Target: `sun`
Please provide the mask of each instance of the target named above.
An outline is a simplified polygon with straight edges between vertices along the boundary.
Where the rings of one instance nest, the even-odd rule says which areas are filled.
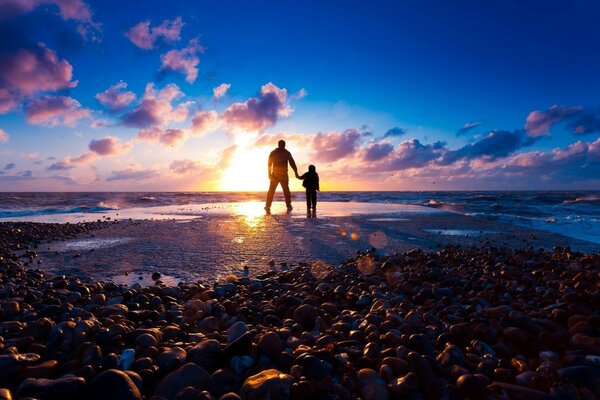
[[[224,172],[219,184],[221,190],[226,191],[264,191],[268,189],[267,166],[267,162],[268,152],[266,155],[264,149],[254,148],[240,148],[238,147],[232,157],[231,164]]]

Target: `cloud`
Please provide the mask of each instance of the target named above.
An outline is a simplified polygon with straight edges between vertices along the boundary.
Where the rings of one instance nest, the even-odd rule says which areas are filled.
[[[172,173],[179,175],[196,174],[204,172],[205,168],[199,161],[195,161],[187,159],[183,160],[175,160],[170,164],[169,169]]]
[[[186,132],[182,129],[174,128],[168,129],[164,129],[157,127],[150,128],[144,129],[139,132],[136,138],[139,140],[148,142],[153,143],[159,143],[165,146],[171,147],[176,146],[182,143],[187,137]]]
[[[108,120],[102,119],[95,119],[90,123],[90,127],[94,129],[105,128],[110,126],[110,122]]]
[[[333,162],[352,154],[356,151],[362,133],[358,129],[351,128],[352,129],[347,129],[343,132],[330,132],[326,134],[319,133],[313,137],[312,142],[313,157],[318,160],[324,162]]]
[[[71,97],[61,96],[52,97],[46,96],[39,99],[33,100],[27,105],[25,109],[27,122],[31,124],[54,127],[58,125],[65,125],[71,127],[75,126],[79,120],[90,117],[92,112],[88,109],[82,108],[80,103]]]
[[[153,178],[159,175],[158,171],[151,169],[141,169],[138,165],[133,165],[123,170],[113,171],[106,181],[131,180],[144,180],[148,179]]]
[[[460,136],[465,134],[475,128],[479,126],[484,122],[482,121],[471,121],[466,123],[456,132],[456,136]]]
[[[55,171],[68,170],[74,168],[78,164],[84,164],[95,160],[100,157],[105,156],[109,157],[118,156],[128,152],[132,147],[132,143],[123,143],[119,138],[112,136],[107,136],[101,139],[95,139],[91,140],[88,146],[89,150],[84,152],[77,156],[71,157],[67,157],[48,166],[46,170]]]
[[[364,151],[363,157],[365,161],[371,162],[380,160],[386,157],[394,151],[394,146],[389,143],[386,142],[382,143],[373,143],[369,145]]]
[[[291,99],[298,100],[303,98],[307,96],[308,95],[308,91],[306,89],[302,88],[300,90],[290,96]]]
[[[218,114],[212,110],[210,111],[197,111],[192,120],[191,132],[195,136],[202,136],[212,131],[216,130],[219,126],[220,122],[218,118]]]
[[[418,139],[412,138],[412,139],[401,142],[394,151],[386,158],[384,163],[376,167],[385,170],[399,170],[411,168],[420,168],[426,165],[430,162],[440,157],[445,150],[445,143],[439,141],[432,144],[423,144]]]
[[[161,72],[172,71],[183,73],[186,77],[187,82],[192,83],[195,81],[198,75],[198,69],[197,67],[200,61],[198,54],[204,52],[204,47],[200,45],[199,40],[195,38],[189,41],[187,46],[179,50],[171,50],[161,56],[162,65],[161,68]]]
[[[6,171],[14,169],[16,165],[15,163],[9,163],[4,166],[4,170]]]
[[[577,114],[567,125],[568,128],[573,134],[578,135],[594,133],[600,132],[600,112],[593,112],[585,111]]]
[[[127,82],[120,81],[120,82],[112,86],[106,90],[97,94],[96,94],[95,98],[99,101],[99,103],[108,108],[109,110],[114,112],[122,110],[128,106],[131,102],[135,100],[136,96],[133,92],[124,90],[127,86]]]
[[[231,84],[227,83],[223,83],[218,86],[214,88],[213,89],[213,99],[217,100],[224,97],[231,86]]]
[[[257,97],[253,97],[242,103],[234,103],[224,111],[221,117],[223,121],[233,128],[251,131],[262,131],[274,125],[277,121],[280,118],[289,116],[292,111],[288,102],[288,95],[286,89],[281,89],[272,83],[268,83],[263,85]]]
[[[398,137],[404,135],[406,132],[406,130],[399,127],[394,127],[390,129],[381,137],[384,139],[392,137]]]
[[[38,6],[47,4],[56,5],[59,10],[59,14],[63,20],[72,20],[80,23],[75,30],[85,39],[91,34],[93,40],[98,40],[94,33],[100,31],[101,25],[93,20],[93,14],[89,7],[81,0],[2,0],[0,3],[0,20],[11,18],[18,15],[30,12],[37,8]]]
[[[578,113],[582,110],[581,106],[564,107],[566,106],[554,105],[545,111],[534,111],[530,112],[526,120],[525,126],[525,130],[530,137],[537,137],[550,135],[550,130],[553,125],[562,121]]]
[[[116,137],[112,136],[107,136],[99,140],[93,139],[89,144],[89,150],[101,156],[113,156],[120,155],[127,152],[131,149],[132,145],[129,143],[122,143],[120,139]]]
[[[124,115],[122,118],[123,123],[127,126],[143,128],[153,127],[157,126],[164,127],[170,122],[183,122],[188,116],[188,107],[191,103],[180,103],[177,107],[173,107],[172,102],[184,96],[184,95],[179,89],[177,85],[170,84],[158,91],[155,88],[153,83],[148,83],[141,101],[139,105],[132,111]]]
[[[155,48],[160,40],[171,43],[180,40],[180,36],[181,30],[184,24],[181,17],[178,17],[173,20],[165,20],[159,25],[154,27],[150,27],[151,21],[143,21],[137,24],[128,30],[125,35],[133,44],[140,48],[148,50]]]
[[[446,152],[440,161],[440,165],[448,165],[462,159],[471,159],[485,157],[489,160],[493,160],[498,158],[505,157],[523,147],[528,146],[534,143],[537,139],[527,136],[523,130],[509,131],[499,130],[490,132],[483,138],[475,143],[466,145],[459,149]]]
[[[10,136],[6,131],[1,128],[0,129],[0,143],[6,143],[9,141],[10,137]]]
[[[0,88],[0,114],[5,114],[9,112],[18,106],[20,100],[19,100],[15,94],[11,93],[8,89]]]
[[[14,53],[0,55],[0,82],[4,87],[0,95],[0,104],[12,99],[13,104],[19,97],[27,96],[39,91],[54,91],[76,87],[79,81],[72,81],[73,68],[68,61],[58,59],[57,54],[40,43],[35,49],[21,49]]]

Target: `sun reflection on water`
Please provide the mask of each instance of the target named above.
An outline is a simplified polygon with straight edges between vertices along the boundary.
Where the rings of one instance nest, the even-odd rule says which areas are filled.
[[[237,214],[241,216],[244,222],[248,227],[253,228],[257,227],[260,222],[265,216],[264,203],[257,201],[249,201],[247,202],[238,203],[237,208]]]

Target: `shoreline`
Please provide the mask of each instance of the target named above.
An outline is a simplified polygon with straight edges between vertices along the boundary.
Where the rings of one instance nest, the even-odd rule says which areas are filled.
[[[126,287],[108,282],[78,280],[76,276],[49,275],[23,265],[37,266],[33,255],[19,257],[15,251],[35,251],[33,240],[64,239],[117,226],[113,221],[86,225],[41,226],[21,223],[17,235],[2,234],[0,345],[0,385],[17,397],[51,398],[112,397],[132,399],[255,399],[268,397],[280,399],[336,398],[340,399],[433,398],[590,398],[600,395],[600,327],[598,277],[600,256],[559,248],[549,251],[495,247],[446,247],[433,252],[416,250],[385,256],[365,252],[337,265],[300,263],[282,271],[270,271],[246,278],[230,276],[218,283]]]

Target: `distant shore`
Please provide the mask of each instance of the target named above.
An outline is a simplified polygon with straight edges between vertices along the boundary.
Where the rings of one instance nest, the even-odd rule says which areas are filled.
[[[123,223],[99,222],[87,224],[62,224],[0,223],[0,394],[4,396],[56,399],[78,398],[161,399],[336,399],[441,398],[591,398],[600,396],[600,297],[598,275],[600,255],[578,253],[561,246],[549,251],[488,246],[444,247],[430,253],[416,250],[385,256],[367,251],[340,263],[290,263],[286,267],[245,278],[233,274],[211,285],[189,282],[173,286],[117,285],[109,282],[81,280],[76,274],[52,275],[37,269],[37,251],[48,243],[94,235]]]

